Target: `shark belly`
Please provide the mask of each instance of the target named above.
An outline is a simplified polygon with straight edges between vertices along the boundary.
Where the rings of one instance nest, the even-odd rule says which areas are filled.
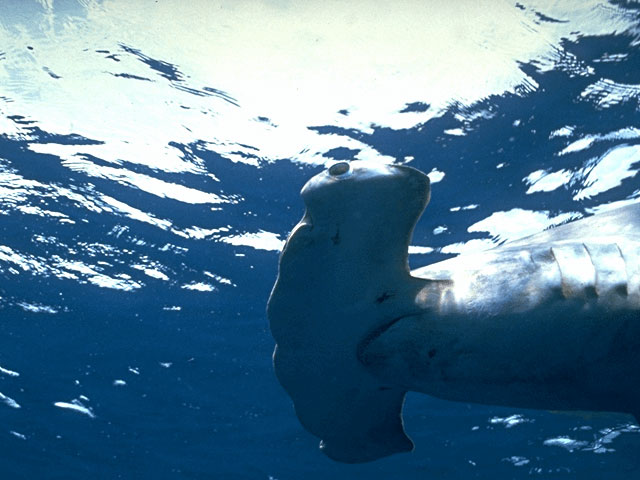
[[[610,238],[565,241],[536,246],[500,248],[431,265],[413,273],[430,282],[417,295],[415,303],[423,308],[421,315],[401,319],[361,347],[360,361],[381,378],[403,388],[450,400],[545,409],[635,411],[640,399],[640,389],[636,387],[640,369],[640,285],[638,281],[640,241]]]

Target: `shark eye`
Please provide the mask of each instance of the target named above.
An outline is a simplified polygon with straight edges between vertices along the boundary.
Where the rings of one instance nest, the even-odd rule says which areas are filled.
[[[342,176],[350,171],[350,166],[348,162],[339,162],[329,167],[328,172],[331,176],[336,177]]]

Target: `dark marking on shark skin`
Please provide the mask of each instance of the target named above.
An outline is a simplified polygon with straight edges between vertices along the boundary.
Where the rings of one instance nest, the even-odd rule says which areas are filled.
[[[339,225],[337,226],[336,227],[336,232],[335,234],[331,239],[334,245],[339,245],[341,241]]]
[[[387,300],[395,296],[396,295],[392,292],[390,293],[386,291],[376,298],[375,303],[380,304],[381,304]]]

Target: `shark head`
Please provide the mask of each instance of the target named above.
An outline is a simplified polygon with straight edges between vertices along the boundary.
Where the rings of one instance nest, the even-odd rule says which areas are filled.
[[[408,264],[408,245],[416,222],[429,200],[430,186],[428,176],[407,166],[383,165],[355,161],[337,163],[308,181],[300,192],[307,208],[304,217],[291,233],[280,258],[279,275],[269,300],[267,312],[276,345],[274,364],[277,377],[293,401],[298,418],[306,429],[322,439],[321,448],[329,457],[346,462],[362,462],[413,449],[413,444],[403,431],[401,412],[405,390],[382,384],[358,359],[358,346],[374,332],[411,309],[412,297],[401,292],[411,281]]]

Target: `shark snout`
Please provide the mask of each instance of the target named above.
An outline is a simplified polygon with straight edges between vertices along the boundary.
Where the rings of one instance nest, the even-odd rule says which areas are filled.
[[[412,198],[421,199],[423,200],[425,206],[429,202],[431,189],[430,186],[430,180],[428,176],[422,172],[414,168],[403,165],[392,165],[393,168],[406,178],[406,187],[411,194]]]

